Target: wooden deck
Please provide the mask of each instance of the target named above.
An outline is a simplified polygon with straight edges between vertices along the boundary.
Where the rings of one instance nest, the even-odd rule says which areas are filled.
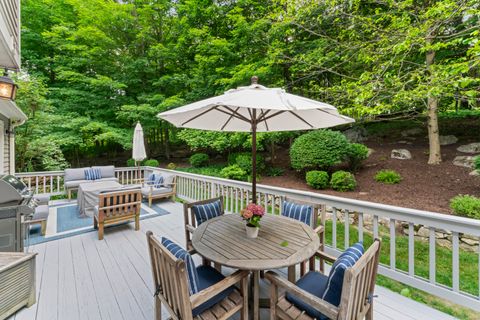
[[[24,309],[9,319],[22,320],[53,320],[60,319],[75,320],[80,319],[153,320],[153,287],[145,234],[148,229],[160,236],[164,235],[184,245],[183,213],[181,204],[166,201],[163,206],[171,214],[141,221],[141,231],[134,232],[133,224],[106,229],[104,241],[98,241],[96,231],[76,236],[48,242],[30,247],[29,251],[37,253],[36,277],[37,303],[28,309]],[[455,319],[449,316],[378,286],[376,290],[377,297],[374,308],[374,319],[412,320],[417,319]],[[267,296],[267,288],[265,282],[262,286],[261,296]],[[268,310],[262,309],[261,319],[268,319]],[[169,316],[164,313],[164,320]]]

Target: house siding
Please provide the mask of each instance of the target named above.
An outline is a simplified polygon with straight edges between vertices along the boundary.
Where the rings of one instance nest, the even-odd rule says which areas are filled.
[[[6,129],[10,128],[9,127],[9,119],[8,119],[2,115],[0,115],[0,121],[3,125],[3,129],[0,133],[3,137],[0,141],[3,140],[3,148],[0,148],[0,153],[1,151],[0,157],[2,157],[3,161],[3,173],[8,174],[10,171],[10,141],[9,137],[5,133]]]

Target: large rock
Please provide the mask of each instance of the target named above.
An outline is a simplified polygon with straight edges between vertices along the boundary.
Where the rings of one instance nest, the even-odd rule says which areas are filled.
[[[366,129],[360,126],[356,126],[351,128],[344,131],[343,133],[350,142],[355,143],[359,143],[367,140],[368,133]]]
[[[452,135],[444,135],[446,136],[439,135],[440,145],[449,145],[454,144],[458,142],[458,138],[456,136]]]
[[[419,135],[423,132],[422,128],[417,127],[415,128],[407,129],[401,132],[401,136],[404,137],[418,136]]]
[[[473,168],[474,166],[474,156],[456,156],[453,161],[453,165],[469,168]]]
[[[480,153],[480,142],[475,142],[477,143],[471,143],[466,145],[462,145],[457,148],[457,149],[459,152],[475,154],[476,153]]]
[[[412,156],[409,150],[405,149],[393,149],[391,152],[391,158],[405,160],[411,159],[412,157]]]

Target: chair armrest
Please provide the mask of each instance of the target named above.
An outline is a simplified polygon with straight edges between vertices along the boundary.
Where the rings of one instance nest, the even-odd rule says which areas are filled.
[[[215,296],[221,292],[235,284],[240,282],[241,280],[249,275],[249,271],[241,271],[239,270],[217,283],[191,296],[190,299],[192,309],[197,307]]]
[[[334,262],[338,259],[337,258],[326,253],[322,251],[318,250],[314,253],[315,257],[321,258],[333,263]]]
[[[321,226],[317,226],[314,230],[315,233],[319,234],[323,232],[324,232],[324,226],[320,225]]]
[[[189,224],[186,224],[185,226],[186,230],[192,233],[196,230],[196,228]]]
[[[265,278],[269,280],[273,286],[278,287],[284,288],[288,292],[294,294],[329,318],[332,319],[336,319],[338,315],[339,308],[303,290],[287,280],[282,278],[272,271],[265,272]]]

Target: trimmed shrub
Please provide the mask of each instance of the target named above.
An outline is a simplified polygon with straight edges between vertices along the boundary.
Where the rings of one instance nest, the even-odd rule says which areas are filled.
[[[251,153],[247,152],[243,152],[239,153],[233,153],[228,156],[228,164],[231,165],[237,165],[249,174],[251,174],[252,168],[252,157]],[[265,170],[265,162],[264,157],[260,154],[257,153],[257,173],[262,172]]]
[[[330,182],[331,187],[335,190],[344,192],[345,191],[350,191],[354,190],[356,186],[356,182],[355,178],[353,174],[349,172],[340,170],[342,171],[337,171],[332,174]]]
[[[247,172],[237,165],[231,165],[224,168],[220,171],[220,174],[223,178],[237,180],[243,181],[247,180],[248,175]]]
[[[197,154],[193,154],[189,159],[190,164],[194,167],[203,167],[208,165],[209,163],[209,157],[207,154],[203,153],[195,153]]]
[[[335,165],[340,164],[346,157],[349,143],[345,136],[341,132],[328,130],[317,130],[305,134],[297,138],[290,149],[290,158],[292,168],[296,170],[321,169],[328,169]]]
[[[284,173],[284,169],[277,167],[269,167],[266,172],[266,175],[269,176],[273,177],[282,176]]]
[[[159,166],[159,161],[155,159],[147,159],[149,160],[144,160],[142,164],[142,165],[146,166],[157,167]]]
[[[363,161],[367,159],[368,155],[368,149],[365,145],[356,143],[352,143],[348,146],[347,153],[347,160],[349,164],[349,168],[353,171],[357,171],[361,166]]]
[[[133,159],[128,159],[127,162],[127,167],[132,167],[136,166],[135,160]]]
[[[455,214],[462,216],[478,219],[480,219],[480,199],[474,196],[468,195],[458,195],[450,200],[450,207]]]
[[[385,169],[387,170],[381,170],[377,172],[374,178],[377,182],[381,182],[387,184],[395,184],[399,183],[402,179],[401,175],[395,171],[393,170],[389,170]]]
[[[324,189],[328,188],[329,184],[329,176],[327,172],[325,171],[319,171],[313,170],[315,171],[310,171],[306,173],[306,181],[308,185],[316,189]]]
[[[170,170],[175,170],[177,167],[178,166],[174,163],[171,163],[167,164],[166,168]]]
[[[479,171],[480,171],[480,156],[478,156],[474,158],[474,168]]]

